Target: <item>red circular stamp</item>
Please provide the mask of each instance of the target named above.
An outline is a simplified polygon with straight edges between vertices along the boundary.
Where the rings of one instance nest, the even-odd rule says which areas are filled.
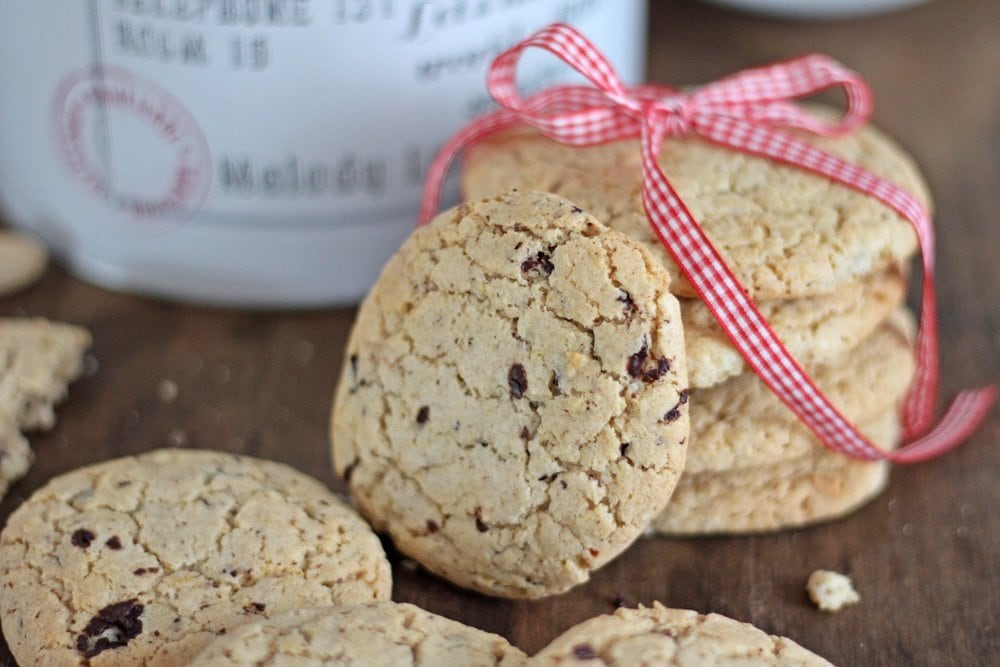
[[[205,136],[193,116],[177,98],[157,84],[121,68],[103,67],[76,71],[65,77],[57,88],[51,105],[51,116],[57,144],[70,169],[96,195],[109,205],[139,218],[186,218],[200,210],[209,192],[212,179],[211,156]]]

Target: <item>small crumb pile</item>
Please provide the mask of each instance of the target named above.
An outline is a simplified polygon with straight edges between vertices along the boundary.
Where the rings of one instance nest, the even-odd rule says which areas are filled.
[[[847,606],[858,603],[861,599],[858,593],[854,588],[850,578],[845,575],[836,572],[825,570],[816,570],[810,576],[807,583],[807,591],[812,601],[823,611],[836,612]]]

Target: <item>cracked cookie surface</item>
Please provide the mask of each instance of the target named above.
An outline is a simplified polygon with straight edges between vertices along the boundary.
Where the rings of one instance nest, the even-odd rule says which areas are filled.
[[[769,464],[800,457],[809,453],[818,446],[815,436],[767,387],[755,374],[744,374],[714,387],[691,391],[691,432],[685,474],[736,469]],[[810,369],[814,380],[846,418],[856,422],[869,421],[898,403],[908,389],[915,372],[915,360],[911,345],[915,324],[907,311],[899,308],[876,331],[833,364]]]
[[[571,628],[531,659],[530,665],[539,667],[569,665],[587,665],[613,667],[628,667],[634,665],[656,665],[660,667],[717,667],[739,665],[768,665],[784,667],[831,667],[830,663],[787,638],[768,634],[753,626],[718,614],[703,615],[693,611],[667,608],[657,602],[650,608],[618,609],[615,613],[592,618]]]
[[[389,566],[378,540],[363,520],[316,480],[281,464],[217,452],[190,450],[159,450],[138,456],[118,459],[83,468],[52,479],[12,514],[0,537],[0,615],[5,638],[19,664],[82,665],[184,665],[211,640],[252,619],[299,607],[367,602],[389,598],[391,583]]]
[[[902,262],[916,251],[916,236],[909,222],[875,199],[803,170],[724,148],[693,138],[664,141],[659,162],[683,201],[753,298],[758,300],[781,299],[828,293],[843,285]],[[661,259],[672,278],[671,289],[678,296],[697,296],[648,224],[641,199],[641,173],[638,141],[632,140],[591,147],[570,147],[525,129],[473,145],[463,160],[462,189],[467,198],[477,198],[512,187],[549,191],[571,199],[602,222],[644,245]],[[928,190],[911,159],[876,129],[868,127],[836,140],[803,135],[805,140],[898,184],[929,206]]]
[[[403,551],[443,578],[484,593],[512,597],[539,597],[567,590],[626,548],[667,501],[684,463],[688,421],[686,375],[679,311],[665,272],[646,250],[600,224],[571,203],[549,194],[509,192],[447,211],[411,236],[386,268],[360,310],[352,332],[334,406],[332,436],[335,468],[348,482],[362,513]]]
[[[395,667],[515,667],[525,664],[526,655],[501,637],[437,615],[407,603],[381,602],[349,607],[326,607],[290,611],[273,618],[247,624],[212,643],[192,662],[192,667],[289,667],[336,666]]]

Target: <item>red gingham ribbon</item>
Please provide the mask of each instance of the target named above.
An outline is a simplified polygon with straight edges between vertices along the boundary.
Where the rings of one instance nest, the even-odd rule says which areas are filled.
[[[424,225],[437,211],[444,181],[454,157],[470,143],[527,123],[558,142],[586,146],[641,136],[643,200],[650,225],[752,370],[829,448],[856,459],[915,463],[942,454],[967,438],[991,408],[997,390],[993,386],[961,392],[936,427],[928,433],[937,403],[938,353],[932,222],[927,212],[914,197],[888,181],[775,128],[790,127],[825,136],[839,136],[857,128],[871,115],[872,97],[862,78],[825,56],[814,55],[742,72],[686,93],[662,86],[624,87],[612,67],[592,43],[570,26],[554,23],[498,56],[488,72],[488,89],[501,108],[471,122],[445,145],[430,167],[419,220]],[[902,416],[907,446],[887,452],[874,445],[836,409],[785,347],[669,183],[657,162],[663,139],[691,133],[725,147],[786,163],[827,177],[880,200],[912,223],[919,240],[923,265],[921,324],[916,343],[917,372],[903,405]],[[555,86],[523,99],[516,88],[516,65],[522,53],[531,46],[547,50],[587,78],[594,86]],[[847,96],[847,112],[833,124],[810,115],[790,101],[836,86],[842,87]]]

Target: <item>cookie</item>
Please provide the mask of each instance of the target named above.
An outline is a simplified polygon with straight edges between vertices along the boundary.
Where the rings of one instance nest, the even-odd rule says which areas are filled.
[[[681,535],[765,532],[804,526],[841,517],[861,507],[879,494],[887,482],[890,465],[885,461],[866,462],[850,459],[826,449],[816,440],[813,445],[814,451],[802,457],[778,463],[726,471],[684,474],[666,510],[651,523],[650,532],[668,535]],[[900,429],[898,417],[894,409],[859,427],[874,443],[886,450],[898,445]]]
[[[760,301],[824,294],[900,263],[913,254],[918,244],[910,223],[873,198],[803,170],[731,150],[691,137],[664,141],[660,156],[661,166],[683,201],[753,298]],[[639,145],[637,139],[584,148],[561,145],[532,130],[522,130],[476,144],[465,155],[462,185],[466,197],[475,198],[513,187],[550,191],[571,199],[602,222],[643,244],[661,259],[671,275],[671,289],[677,295],[694,298],[695,294],[651,229],[641,201],[641,175]],[[928,191],[912,160],[882,134],[868,126],[843,138],[827,139],[804,135],[803,139],[894,182],[929,204]]]
[[[68,384],[79,376],[83,369],[83,354],[92,341],[86,329],[72,325],[51,322],[41,319],[0,319],[0,421],[13,424],[22,430],[47,429],[55,424],[54,405],[65,397]]]
[[[65,397],[68,384],[79,376],[83,369],[83,354],[91,342],[89,333],[80,327],[37,319],[0,319],[0,499],[4,496],[11,485],[26,474],[35,457],[20,430],[43,430],[53,427],[55,420],[54,405]]]
[[[688,429],[686,377],[680,314],[665,272],[645,249],[601,225],[570,202],[550,194],[509,192],[449,210],[413,234],[387,266],[360,309],[348,346],[333,409],[332,446],[336,471],[347,480],[359,508],[379,531],[387,531],[401,551],[452,582],[492,595],[529,598],[559,593],[588,579],[589,573],[625,549],[666,503],[683,466]]]
[[[691,391],[691,434],[685,474],[727,470],[774,463],[803,456],[814,449],[816,441],[812,433],[766,386],[755,374],[744,374],[717,386]],[[847,418],[855,422],[867,421],[896,405],[911,383],[915,370],[915,363],[910,340],[914,324],[906,310],[898,310],[876,330],[834,365],[813,369],[813,379]]]
[[[758,302],[758,306],[768,321],[796,359],[807,367],[830,364],[839,359],[866,337],[902,302],[905,295],[906,282],[901,269],[894,267],[837,289],[833,293],[795,299]],[[681,299],[690,385],[694,388],[712,387],[738,375],[751,372],[741,355],[732,345],[705,305],[697,299]]]
[[[629,667],[637,665],[655,665],[659,667],[704,667],[742,665],[768,665],[786,667],[830,667],[830,663],[787,638],[768,634],[753,626],[718,614],[703,615],[691,610],[669,609],[657,602],[651,608],[619,609],[613,614],[598,616],[575,626],[556,639],[534,657],[529,664],[539,667],[574,665]]]
[[[320,482],[281,464],[217,452],[167,449],[97,464],[59,476],[35,493],[12,514],[0,537],[0,615],[5,638],[19,664],[186,665],[209,641],[248,621],[298,607],[369,602],[390,597],[390,569],[377,537],[355,512],[342,504]]]
[[[434,614],[410,604],[389,602],[347,607],[325,607],[297,610],[245,625],[212,643],[192,662],[192,667],[314,666],[417,667],[512,667],[524,664],[528,657],[501,637]]]
[[[43,244],[31,237],[9,230],[0,230],[0,297],[12,294],[26,288],[38,280],[44,272],[48,263],[48,251]]]
[[[11,484],[26,474],[34,460],[34,456],[27,440],[11,423],[0,421],[0,499],[5,495]]]

